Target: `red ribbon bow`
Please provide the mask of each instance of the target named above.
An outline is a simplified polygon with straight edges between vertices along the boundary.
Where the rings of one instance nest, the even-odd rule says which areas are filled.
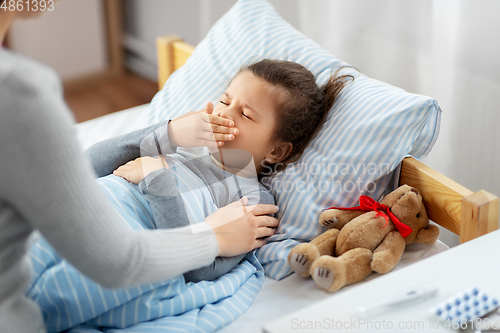
[[[413,231],[411,227],[403,223],[392,213],[390,209],[387,205],[381,204],[376,201],[370,197],[363,195],[359,198],[360,206],[347,208],[331,207],[324,210],[330,209],[351,210],[376,211],[378,216],[383,216],[386,221],[386,227],[390,217],[395,226],[404,239]]]

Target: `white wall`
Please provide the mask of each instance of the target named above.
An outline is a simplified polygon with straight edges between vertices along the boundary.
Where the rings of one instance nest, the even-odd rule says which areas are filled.
[[[236,0],[186,0],[182,1],[176,0],[126,0],[125,44],[129,51],[127,55],[127,66],[137,73],[153,80],[157,78],[155,41],[157,36],[176,34],[192,45],[197,45],[204,37],[210,28],[223,14],[229,10]],[[298,28],[297,1],[283,0],[269,0],[286,20]]]
[[[38,18],[26,20],[17,20],[12,27],[10,33],[11,48],[15,51],[36,59],[55,69],[63,79],[69,79],[106,69],[107,65],[106,33],[103,2],[99,0],[65,0],[57,2],[52,12],[46,12]]]

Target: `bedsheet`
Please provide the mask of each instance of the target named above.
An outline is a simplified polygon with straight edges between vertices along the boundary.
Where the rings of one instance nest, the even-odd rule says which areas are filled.
[[[355,288],[357,284],[346,287],[332,294],[319,290],[311,279],[305,279],[293,274],[280,281],[278,281],[266,276],[260,290],[247,311],[236,320],[223,328],[218,332],[225,333],[253,333],[262,332],[261,327],[277,318],[311,305],[328,297],[333,297],[351,288]],[[135,128],[135,119],[143,112],[147,112],[149,104],[125,110],[76,125],[77,134],[83,149],[87,148],[98,141],[123,134]],[[439,241],[433,245],[427,246],[419,244],[413,244],[406,249],[401,260],[394,270],[402,269],[411,264],[450,249],[443,243]],[[360,283],[370,283],[370,280],[375,279],[378,275],[374,273]],[[93,332],[91,331],[75,331],[72,333],[81,332]],[[161,329],[155,332],[162,332]]]
[[[149,108],[149,104],[146,104],[106,115],[80,123],[76,125],[76,134],[83,151],[95,143],[106,139],[124,134],[136,129],[136,121],[143,112],[147,112]]]
[[[262,327],[267,323],[272,322],[281,317],[313,305],[330,297],[334,298],[361,284],[369,284],[382,275],[373,273],[365,279],[355,284],[343,288],[333,293],[326,292],[317,288],[314,282],[311,278],[303,278],[295,274],[290,275],[282,280],[278,281],[266,276],[265,280],[261,289],[249,309],[238,319],[219,331],[219,333],[262,333]],[[398,270],[402,270],[414,263],[425,259],[449,249],[444,243],[439,241],[430,246],[415,243],[408,246],[405,251],[401,260],[392,272]]]
[[[160,282],[124,289],[111,290],[103,288],[82,274],[60,256],[41,236],[30,246],[30,255],[34,271],[32,282],[27,293],[41,308],[49,332],[67,331],[72,333],[81,332],[154,332],[165,331],[200,332],[213,332],[227,325],[243,314],[253,301],[264,280],[264,271],[253,252],[248,254],[238,266],[217,280],[185,283],[183,275]],[[153,214],[148,203],[136,186],[119,177],[111,175],[97,180],[109,200],[120,214],[126,225],[133,229],[154,229]]]

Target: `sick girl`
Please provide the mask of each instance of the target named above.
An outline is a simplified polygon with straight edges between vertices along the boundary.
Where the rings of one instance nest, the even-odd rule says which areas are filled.
[[[87,151],[97,174],[101,177],[112,173],[137,185],[150,204],[157,228],[171,228],[189,225],[193,219],[188,212],[205,207],[211,207],[204,213],[208,214],[217,209],[246,196],[250,204],[274,204],[274,197],[258,180],[265,170],[282,171],[286,166],[299,158],[307,145],[319,129],[340,91],[348,81],[354,78],[350,75],[339,76],[337,71],[323,88],[319,88],[312,73],[300,64],[288,61],[264,59],[243,68],[233,79],[215,107],[210,102],[204,111],[189,113],[174,120],[165,122],[96,144]],[[232,269],[246,254],[230,257],[218,257],[211,265],[185,273],[186,281],[213,280]],[[184,193],[200,192],[197,200],[205,203],[192,208],[193,199],[183,198]],[[266,237],[275,234],[275,228],[267,228]]]

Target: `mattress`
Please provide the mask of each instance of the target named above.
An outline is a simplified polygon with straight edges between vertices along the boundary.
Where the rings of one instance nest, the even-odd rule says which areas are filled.
[[[246,312],[232,323],[220,331],[225,333],[234,332],[261,332],[262,326],[278,318],[343,292],[360,284],[368,283],[380,275],[373,273],[367,278],[357,284],[346,287],[332,294],[318,289],[310,278],[302,278],[293,273],[279,282],[267,276],[262,288],[255,298],[254,302]],[[95,143],[105,139],[123,134],[131,131],[140,114],[147,111],[149,104],[138,106],[84,122],[76,125],[77,136],[83,150]],[[424,259],[448,249],[444,243],[440,241],[430,246],[418,244],[412,244],[408,246],[401,260],[394,270],[402,269],[411,264]]]

